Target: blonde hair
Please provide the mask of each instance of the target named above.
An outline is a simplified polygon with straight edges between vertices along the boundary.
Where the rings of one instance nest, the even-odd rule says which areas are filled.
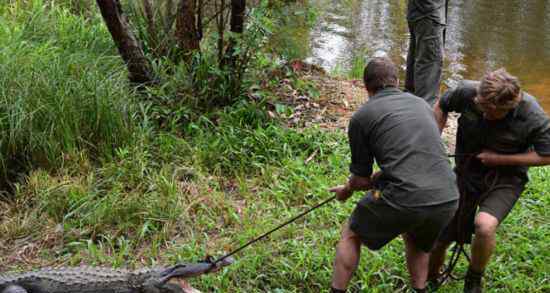
[[[516,77],[511,75],[503,68],[487,73],[482,79],[478,89],[478,93],[481,99],[485,101],[493,104],[500,109],[513,109],[518,105],[522,98],[519,81]]]

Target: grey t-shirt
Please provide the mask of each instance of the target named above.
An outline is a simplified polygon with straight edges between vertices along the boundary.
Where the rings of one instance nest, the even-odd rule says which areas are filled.
[[[422,19],[427,17],[440,24],[445,24],[445,0],[408,0],[407,15],[407,20],[410,22],[415,22]]]
[[[454,201],[459,197],[455,181],[455,176],[446,155],[437,125],[432,110],[424,100],[411,94],[404,93],[396,88],[388,88],[378,92],[352,116],[349,126],[348,134],[351,151],[351,161],[350,170],[353,174],[364,177],[372,175],[372,166],[375,159],[382,171],[382,176],[377,183],[382,192],[382,199],[394,206],[406,208],[432,206]]]
[[[524,153],[533,148],[539,155],[546,156],[550,155],[550,120],[534,97],[523,91],[523,100],[500,121],[488,121],[483,118],[483,113],[474,102],[479,84],[478,81],[464,80],[455,88],[450,90],[443,94],[440,100],[440,108],[445,112],[456,112],[461,114],[458,123],[456,142],[456,154],[477,154],[485,148],[499,153],[510,154]],[[468,172],[473,175],[478,174],[482,175],[491,169],[476,159],[470,160],[466,157],[458,156],[456,162],[458,166],[463,166],[467,163]],[[497,168],[501,171],[519,175],[527,179],[527,167],[521,166],[505,166]]]

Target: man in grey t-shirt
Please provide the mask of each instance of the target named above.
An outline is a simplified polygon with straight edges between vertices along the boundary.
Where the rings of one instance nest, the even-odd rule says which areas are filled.
[[[498,227],[510,212],[522,193],[528,180],[527,173],[529,166],[550,165],[550,120],[533,96],[521,91],[517,78],[500,69],[485,75],[480,82],[472,81],[463,81],[456,88],[448,90],[434,106],[435,116],[441,130],[445,128],[448,112],[460,113],[456,139],[456,163],[457,181],[460,191],[460,208],[450,225],[443,233],[439,243],[432,254],[430,279],[437,279],[444,260],[447,248],[452,240],[461,243],[471,243],[471,257],[470,266],[465,278],[464,293],[482,293],[482,276],[496,245],[496,232]],[[472,234],[476,235],[472,242]]]
[[[443,57],[443,35],[445,24],[445,0],[408,0],[407,18],[410,34],[410,42],[407,60],[407,66],[405,86],[406,90],[424,99],[432,106],[433,106],[439,94],[440,78],[441,80]]]
[[[350,197],[354,191],[377,188],[378,192],[368,192],[358,203],[348,222],[344,226],[339,244],[337,248],[332,281],[332,292],[344,292],[358,264],[361,244],[373,250],[379,249],[401,234],[405,241],[407,263],[411,277],[412,288],[417,292],[425,292],[429,254],[436,240],[456,211],[458,195],[453,172],[445,152],[431,108],[424,100],[409,93],[404,93],[398,89],[397,68],[388,58],[374,58],[365,69],[364,80],[369,96],[369,101],[360,108],[352,117],[349,126],[348,134],[351,151],[350,179],[345,185],[332,188],[338,199],[343,201]],[[373,175],[373,165],[375,159],[381,171]]]

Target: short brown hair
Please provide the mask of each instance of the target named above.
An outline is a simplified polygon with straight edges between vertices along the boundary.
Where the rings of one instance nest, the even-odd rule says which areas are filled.
[[[516,77],[511,75],[503,68],[502,68],[495,71],[487,73],[481,80],[478,91],[480,98],[495,105],[497,108],[506,109],[511,109],[516,107],[522,99],[519,82]]]
[[[368,91],[374,92],[389,87],[398,87],[398,81],[397,68],[389,58],[385,57],[375,57],[368,63],[364,70],[363,79],[366,87]]]

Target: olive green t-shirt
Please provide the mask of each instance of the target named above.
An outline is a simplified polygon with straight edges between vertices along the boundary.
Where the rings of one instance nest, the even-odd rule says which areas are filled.
[[[431,107],[422,99],[411,94],[403,92],[396,88],[387,88],[379,91],[373,96],[352,116],[349,126],[348,134],[351,151],[351,159],[350,172],[358,176],[367,177],[372,174],[374,159],[382,171],[382,175],[377,183],[382,193],[382,199],[391,205],[404,208],[433,206],[451,202],[458,199],[458,193],[452,168],[446,154]]]
[[[478,94],[479,81],[464,80],[457,87],[449,90],[442,95],[439,104],[443,112],[453,112],[460,113],[456,139],[456,154],[476,154],[486,149],[499,153],[508,154],[524,153],[532,149],[542,156],[550,156],[550,119],[534,97],[524,91],[522,100],[517,107],[509,112],[503,119],[496,121],[490,121],[483,118],[483,113],[475,104],[474,99]],[[467,165],[468,171],[471,177],[477,174],[482,175],[493,168],[489,168],[476,159],[469,159],[469,156],[457,156],[456,161],[458,167]],[[528,167],[522,166],[502,166],[497,168],[500,171],[519,175],[527,179],[527,173]]]

